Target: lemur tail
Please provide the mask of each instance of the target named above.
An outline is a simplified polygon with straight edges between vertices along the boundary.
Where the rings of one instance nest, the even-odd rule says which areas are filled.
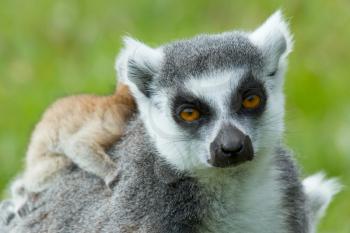
[[[308,205],[309,209],[310,232],[316,232],[316,227],[319,221],[323,216],[328,206],[333,199],[334,195],[341,191],[342,186],[338,180],[334,178],[332,179],[326,179],[325,174],[322,172],[315,174],[306,178],[302,182]]]

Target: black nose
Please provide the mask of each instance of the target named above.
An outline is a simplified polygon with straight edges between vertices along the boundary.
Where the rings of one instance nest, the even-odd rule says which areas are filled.
[[[211,144],[210,147],[210,159],[207,161],[214,166],[219,167],[226,167],[230,166],[237,165],[246,161],[252,160],[254,155],[252,144],[250,138],[237,128],[229,124],[224,124],[220,130],[217,136]]]
[[[224,140],[223,144],[219,147],[223,154],[224,153],[229,155],[240,152],[243,148],[243,142],[240,140]]]

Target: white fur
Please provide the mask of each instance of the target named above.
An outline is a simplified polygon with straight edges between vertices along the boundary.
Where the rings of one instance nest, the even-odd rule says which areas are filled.
[[[213,129],[208,134],[206,139],[202,141],[197,141],[193,139],[179,140],[185,136],[173,118],[169,107],[168,98],[171,92],[165,91],[150,99],[139,93],[136,87],[131,87],[137,97],[139,105],[140,112],[148,130],[161,155],[165,157],[169,163],[181,170],[190,170],[211,167],[208,161],[210,154],[210,150],[209,145],[214,139],[223,123],[228,121],[243,132],[252,138],[253,145],[256,156],[267,153],[279,139],[282,135],[284,127],[283,122],[283,115],[284,99],[281,91],[267,93],[271,98],[267,103],[266,111],[262,117],[267,123],[263,125],[264,129],[262,134],[256,135],[233,118],[227,106],[227,101],[232,93],[236,88],[243,74],[242,70],[238,69],[218,72],[214,74],[206,74],[200,77],[194,77],[186,82],[185,85],[191,92],[195,96],[202,98],[216,107],[215,111],[218,116]]]
[[[0,204],[0,228],[2,225],[6,225],[11,218],[11,217],[15,211],[14,206],[12,202],[13,201],[8,200],[6,201],[1,201]]]
[[[24,204],[26,203],[28,199],[28,195],[26,189],[25,191],[25,186],[23,178],[21,176],[17,176],[11,184],[10,187],[10,191],[12,199],[13,207],[13,213],[18,214],[21,208],[23,208]]]
[[[199,231],[204,233],[208,232],[225,233],[229,232],[240,233],[283,233],[288,232],[285,219],[284,211],[282,205],[282,194],[279,189],[282,185],[278,179],[278,172],[271,164],[271,158],[267,155],[258,157],[251,162],[243,165],[239,170],[233,174],[225,172],[219,169],[198,171],[198,176],[204,187],[211,193],[216,196],[217,201],[212,203],[210,210],[211,215],[203,221],[204,225]],[[235,179],[231,178],[235,175]]]
[[[124,43],[124,47],[119,54],[116,59],[115,68],[117,73],[118,81],[123,82],[127,82],[127,63],[130,58],[133,58],[138,64],[142,64],[146,62],[154,66],[158,66],[162,59],[163,54],[161,48],[155,49],[148,46],[141,42],[130,37],[124,37],[123,39]]]
[[[141,115],[144,120],[146,128],[160,153],[161,156],[165,157],[168,162],[181,170],[190,170],[196,167],[207,167],[208,165],[205,159],[199,157],[198,154],[204,154],[200,146],[201,142],[197,141],[182,140],[182,132],[175,123],[171,115],[170,111],[161,111],[155,106],[154,102],[146,101],[146,99],[142,99],[142,104],[139,105]],[[157,99],[157,106],[162,106],[162,108],[169,105],[166,98],[165,100],[163,96],[155,96],[154,99]]]
[[[123,41],[125,42],[125,47],[122,52],[117,58],[116,67],[118,74],[122,77],[127,77],[123,80],[130,88],[130,89],[137,101],[140,114],[142,119],[144,119],[145,126],[160,153],[166,157],[171,164],[182,170],[187,169],[189,164],[200,164],[198,160],[189,161],[185,164],[183,159],[178,159],[184,156],[191,157],[187,147],[183,141],[177,140],[179,133],[178,129],[172,120],[169,112],[161,111],[161,113],[157,107],[161,106],[163,109],[169,105],[166,98],[162,97],[167,95],[167,93],[160,93],[151,99],[146,97],[137,87],[134,83],[127,78],[128,68],[127,63],[129,59],[134,59],[141,66],[146,63],[157,66],[161,63],[163,55],[161,48],[155,49],[149,47],[131,38],[127,38]]]
[[[227,110],[228,110],[225,99],[230,98],[230,95],[235,88],[237,87],[240,80],[244,73],[244,69],[236,69],[234,70],[228,70],[216,71],[212,73],[208,73],[200,76],[201,77],[192,77],[185,83],[185,87],[193,93],[197,97],[206,99],[209,102],[213,102],[217,104],[216,106],[217,108],[216,110],[224,114],[228,114]]]
[[[232,119],[231,113],[227,105],[227,100],[231,98],[232,91],[237,89],[238,84],[244,73],[244,69],[236,69],[234,70],[229,70],[215,71],[215,73],[209,73],[205,74],[200,77],[193,77],[186,81],[185,86],[193,94],[200,99],[204,98],[207,102],[215,104],[217,114],[220,115],[220,120],[216,124],[215,130],[212,133],[212,137],[208,140],[213,141],[218,132],[223,121],[230,121],[233,125],[239,129],[245,134],[247,134],[246,130],[239,122]]]
[[[283,131],[283,110],[284,100],[282,92],[268,93],[273,99],[267,103],[266,112],[263,117],[267,120],[274,118],[282,118],[273,124],[269,124],[263,125],[269,133],[265,133],[253,139],[253,146],[256,153],[256,158],[251,162],[241,165],[237,168],[233,168],[235,179],[232,179],[232,173],[223,172],[219,169],[207,170],[209,169],[196,170],[196,175],[207,189],[216,196],[216,200],[221,200],[212,204],[211,210],[212,216],[205,220],[205,224],[200,232],[215,232],[222,233],[226,232],[245,233],[249,232],[270,233],[280,233],[287,232],[284,219],[283,210],[281,203],[281,193],[278,187],[282,185],[278,183],[278,171],[272,167],[271,152],[268,147],[276,142],[280,137]],[[244,71],[239,69],[234,70],[221,71],[214,74],[205,74],[204,76],[190,79],[185,85],[194,95],[205,99],[209,102],[214,103],[217,108],[215,113],[220,115],[216,123],[217,127],[211,133],[206,141],[201,146],[209,145],[216,135],[223,121],[229,121],[243,132],[253,138],[249,129],[234,120],[227,106],[227,99],[236,90],[240,80],[243,77]],[[209,147],[206,147],[206,154],[203,155],[209,156]],[[183,163],[188,163],[188,160],[184,160]],[[203,156],[198,153],[197,156]],[[268,145],[264,147],[261,145]]]
[[[186,142],[179,139],[180,132],[176,125],[171,117],[170,112],[160,111],[157,107],[161,106],[164,109],[168,109],[169,104],[163,96],[167,96],[168,93],[162,93],[150,99],[140,92],[135,84],[126,78],[122,81],[128,84],[133,94],[137,100],[141,116],[150,135],[161,154],[168,159],[166,160],[179,169],[184,170],[194,166],[201,166],[199,165],[207,162],[199,159],[191,153],[192,149],[198,151],[198,147],[194,141],[190,147]],[[128,37],[124,39],[125,47],[117,58],[116,67],[119,77],[127,77],[127,61],[130,59],[134,59],[140,65],[147,63],[156,67],[161,64],[163,55],[161,48],[154,49],[134,39]]]
[[[316,232],[316,227],[319,221],[323,216],[327,208],[334,196],[336,194],[341,191],[342,187],[338,180],[333,178],[334,179],[326,179],[325,174],[321,172],[314,175],[310,176],[303,180],[303,186],[310,209],[310,226],[311,232]]]
[[[293,38],[288,26],[288,24],[284,19],[280,9],[271,16],[258,28],[249,35],[250,40],[258,47],[262,50],[264,55],[267,62],[266,66],[267,70],[266,72],[274,72],[277,67],[279,63],[283,62],[287,56],[292,50],[293,46]]]
[[[281,34],[286,41],[287,47],[285,51],[285,55],[288,55],[292,51],[293,47],[293,37],[289,29],[288,23],[285,20],[280,9],[273,14],[258,28],[250,34],[250,39],[257,45],[261,47],[267,46],[265,44],[272,46],[276,41],[281,39]]]

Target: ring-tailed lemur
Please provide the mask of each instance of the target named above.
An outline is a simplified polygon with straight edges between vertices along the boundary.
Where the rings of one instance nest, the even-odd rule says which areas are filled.
[[[129,92],[128,86],[119,82],[116,92],[108,96],[84,95],[69,96],[58,100],[47,109],[33,131],[26,155],[26,165],[25,170],[22,176],[24,187],[27,192],[40,192],[47,188],[59,171],[73,163],[103,179],[107,186],[117,178],[116,165],[105,152],[111,145],[121,137],[127,121],[135,111],[135,105],[134,100]]]
[[[254,32],[230,32],[214,35],[200,35],[188,40],[177,41],[155,49],[130,38],[125,38],[124,63],[118,60],[119,70],[123,70],[138,104],[142,120],[160,155],[172,166],[181,171],[185,171],[197,178],[203,189],[213,196],[208,205],[207,215],[200,228],[203,232],[309,232],[314,226],[316,217],[310,218],[311,211],[306,207],[301,185],[298,180],[296,168],[282,143],[284,124],[284,109],[283,78],[287,64],[287,57],[293,46],[292,35],[279,10]],[[305,181],[307,194],[311,194],[316,189],[309,189],[311,183],[322,184],[322,175],[317,175]],[[330,190],[324,190],[328,200],[339,188],[335,180],[330,180],[326,185]]]
[[[125,39],[125,46],[117,62],[117,70],[126,80],[137,102],[139,113],[129,125],[126,134],[112,152],[110,157],[117,161],[121,176],[111,195],[107,194],[98,180],[78,169],[68,170],[47,190],[39,195],[37,200],[27,203],[33,212],[21,219],[16,218],[9,226],[12,232],[168,232],[193,233],[197,232],[236,233],[308,233],[314,231],[318,219],[339,187],[334,180],[325,181],[320,174],[305,180],[303,184],[299,181],[297,169],[290,154],[282,143],[283,130],[284,100],[282,87],[287,55],[292,50],[292,40],[287,25],[278,11],[254,32],[229,32],[213,35],[200,35],[190,39],[173,42],[154,49],[130,38]]]

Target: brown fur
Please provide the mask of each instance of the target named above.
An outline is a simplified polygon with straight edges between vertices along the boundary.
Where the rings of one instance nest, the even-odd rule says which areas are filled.
[[[116,165],[104,151],[111,145],[120,138],[122,134],[127,121],[135,110],[136,106],[133,98],[130,94],[127,86],[123,84],[119,84],[115,94],[108,96],[80,95],[63,98],[59,100],[46,110],[41,120],[36,126],[33,132],[26,156],[26,166],[23,178],[23,182],[27,191],[32,192],[39,192],[47,188],[52,180],[62,168],[66,167],[73,163],[77,165],[81,168],[102,178],[108,185],[116,179],[117,175]]]

